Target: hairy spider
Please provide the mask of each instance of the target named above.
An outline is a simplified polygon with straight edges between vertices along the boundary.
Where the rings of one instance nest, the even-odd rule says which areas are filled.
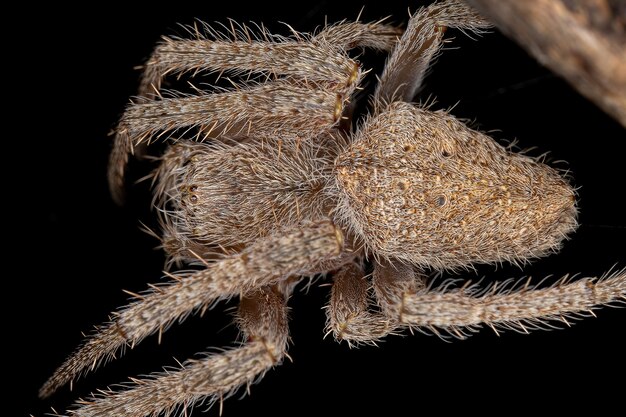
[[[594,307],[622,301],[626,295],[625,270],[597,279],[562,280],[548,288],[535,288],[524,282],[453,288],[447,280],[438,286],[426,281],[427,271],[471,268],[475,263],[521,262],[552,253],[576,226],[575,192],[558,171],[526,155],[516,154],[446,113],[411,104],[433,57],[441,50],[446,26],[479,33],[490,25],[459,0],[447,0],[416,11],[404,32],[380,22],[370,24],[342,22],[310,35],[296,33],[288,39],[237,25],[228,37],[209,28],[192,39],[167,39],[157,47],[145,68],[137,102],[128,107],[117,127],[109,177],[113,194],[119,201],[128,154],[137,146],[162,134],[183,136],[192,128],[197,135],[197,142],[182,137],[168,146],[154,175],[155,203],[162,216],[162,245],[172,263],[198,265],[192,272],[167,273],[171,280],[142,294],[97,330],[56,372],[39,392],[44,397],[123,350],[195,312],[202,312],[220,300],[240,296],[237,323],[245,337],[242,346],[183,363],[181,369],[144,378],[121,391],[105,391],[80,404],[69,414],[85,416],[107,415],[128,416],[168,414],[202,400],[217,400],[254,381],[284,358],[288,341],[286,302],[296,284],[317,274],[332,272],[333,284],[327,312],[329,333],[349,343],[370,343],[407,328],[464,338],[483,323],[491,327],[526,331],[589,314]],[[391,52],[372,97],[370,114],[351,132],[351,105],[364,71],[346,52],[360,46]],[[167,76],[199,71],[250,74],[249,80],[231,88],[162,97],[161,81]]]

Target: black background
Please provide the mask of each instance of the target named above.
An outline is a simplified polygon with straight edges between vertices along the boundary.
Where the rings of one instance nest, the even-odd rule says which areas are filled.
[[[209,348],[229,345],[237,334],[222,303],[202,319],[195,317],[167,332],[160,347],[153,336],[118,361],[75,383],[73,394],[65,387],[48,401],[36,399],[38,387],[81,341],[81,331],[87,332],[127,299],[121,288],[137,291],[160,279],[163,260],[156,241],[139,230],[139,222],[153,222],[145,189],[132,185],[128,206],[119,208],[109,198],[105,175],[110,139],[108,135],[137,86],[139,72],[132,69],[147,58],[160,35],[177,33],[177,23],[192,23],[194,18],[224,22],[227,16],[239,21],[263,22],[276,31],[288,33],[277,21],[289,22],[296,30],[309,31],[324,22],[356,17],[364,4],[363,20],[372,20],[389,15],[392,22],[406,23],[408,7],[418,2],[358,1],[299,2],[285,8],[272,2],[174,3],[165,10],[152,5],[132,10],[110,3],[83,10],[67,6],[35,7],[3,18],[14,26],[7,40],[14,65],[4,80],[14,104],[5,123],[11,127],[4,152],[6,229],[11,250],[7,259],[3,339],[9,386],[4,406],[18,409],[6,415],[42,415],[54,407],[60,412],[77,397],[135,375],[155,371]],[[379,346],[353,349],[322,338],[328,287],[313,286],[308,292],[298,291],[290,302],[293,343],[289,352],[293,360],[272,371],[243,399],[232,398],[225,402],[224,416],[260,414],[291,415],[303,410],[315,415],[429,414],[423,407],[435,407],[442,412],[493,410],[497,412],[577,409],[581,405],[594,406],[598,415],[612,408],[623,409],[626,310],[606,309],[566,330],[522,335],[510,332],[497,336],[487,329],[463,342],[448,343],[422,335],[389,338]],[[561,252],[521,270],[514,267],[480,267],[477,276],[504,278],[529,274],[536,278],[573,272],[589,275],[601,274],[615,264],[625,267],[626,218],[622,201],[625,189],[624,158],[625,130],[498,32],[473,41],[452,30],[447,33],[457,39],[435,64],[422,97],[437,97],[437,107],[446,108],[457,104],[453,113],[500,139],[518,139],[520,148],[537,147],[536,155],[550,150],[553,160],[567,160],[580,194],[580,227]],[[23,39],[27,32],[36,40]],[[218,415],[217,407],[207,415]]]

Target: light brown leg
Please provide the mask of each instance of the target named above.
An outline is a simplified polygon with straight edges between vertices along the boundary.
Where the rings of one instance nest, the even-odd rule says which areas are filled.
[[[602,278],[585,278],[572,281],[565,278],[547,288],[534,288],[527,283],[495,283],[485,289],[481,289],[474,285],[467,285],[459,289],[447,290],[445,281],[439,288],[426,288],[414,290],[404,284],[407,280],[401,279],[394,282],[391,269],[379,266],[374,275],[377,294],[386,314],[406,325],[429,330],[440,336],[442,331],[463,339],[479,325],[484,323],[493,329],[511,329],[525,333],[531,330],[555,327],[553,322],[559,321],[569,324],[568,320],[574,320],[582,316],[593,315],[592,311],[604,305],[623,304],[626,300],[626,270],[619,271]]]
[[[323,42],[327,43],[331,47],[335,47],[346,50],[361,47],[384,51],[391,51],[402,34],[403,30],[390,25],[383,24],[382,21],[369,23],[355,22],[343,22],[324,27],[312,40],[314,43]]]
[[[384,261],[379,263],[375,264],[372,279],[375,296],[378,304],[386,316],[393,318],[399,323],[404,323],[402,316],[404,294],[410,294],[423,291],[426,287],[423,277],[419,276],[413,265],[400,263],[394,264]]]
[[[186,73],[194,74],[201,71],[222,72],[253,72],[287,76],[315,81],[335,82],[339,89],[351,87],[358,78],[358,65],[338,48],[325,47],[321,49],[319,44],[314,44],[305,39],[295,40],[275,39],[271,34],[264,34],[264,39],[256,39],[240,36],[233,39],[167,39],[158,45],[146,64],[139,90],[141,96],[155,98],[165,76]]]
[[[127,108],[118,125],[109,163],[109,184],[113,195],[118,201],[122,200],[121,191],[123,187],[125,168],[134,146],[142,142],[152,140],[156,135],[165,136],[177,130],[197,128],[200,141],[213,135],[221,135],[279,139],[284,138],[313,137],[328,131],[340,120],[345,102],[344,97],[322,85],[282,80],[226,92],[187,97],[173,98],[132,104]]]
[[[199,360],[187,360],[178,371],[153,374],[146,378],[133,380],[128,389],[117,392],[109,390],[80,403],[76,409],[70,411],[70,415],[86,417],[105,416],[135,417],[164,414],[168,415],[208,398],[210,402],[223,399],[245,385],[250,386],[255,379],[274,366],[281,363],[287,346],[288,336],[287,310],[285,296],[271,287],[266,286],[242,298],[237,321],[246,338],[245,344],[239,348],[234,349]]]
[[[334,282],[332,288],[330,302],[327,307],[327,323],[326,327],[327,333],[332,332],[337,341],[346,340],[350,345],[363,343],[372,344],[392,332],[399,323],[395,320],[373,311],[368,310],[371,301],[368,295],[370,284],[361,266],[351,262],[337,271],[334,275]]]
[[[344,102],[333,90],[324,89],[323,85],[312,85],[299,82],[275,81],[252,87],[245,87],[232,91],[195,96],[165,99],[146,103],[133,104],[127,108],[119,123],[117,130],[118,135],[127,135],[133,144],[149,139],[157,133],[161,135],[179,129],[188,129],[196,126],[201,130],[215,132],[221,135],[267,137],[310,137],[328,130],[339,120]],[[239,129],[233,130],[236,125]]]
[[[128,345],[132,346],[156,331],[162,331],[175,321],[194,311],[201,311],[209,307],[217,300],[251,292],[266,285],[270,285],[309,269],[323,261],[338,257],[343,249],[343,238],[340,231],[329,221],[322,221],[316,224],[303,225],[299,228],[282,230],[254,244],[237,254],[208,265],[207,269],[184,275],[170,275],[174,280],[164,285],[152,286],[150,291],[136,296],[137,300],[121,311],[114,314],[115,320],[99,328],[52,376],[40,390],[40,397],[47,397],[58,388],[112,358],[117,351]]]
[[[419,9],[412,17],[405,32],[388,60],[375,93],[375,103],[387,103],[393,101],[402,101],[411,102],[422,85],[423,80],[431,63],[443,46],[443,37],[446,26],[477,33],[492,26],[461,0],[447,0]]]
[[[348,87],[356,81],[355,76],[356,63],[345,55],[343,51],[359,46],[388,51],[392,49],[403,30],[378,22],[369,23],[353,22],[346,22],[326,27],[309,41],[305,35],[299,35],[292,39],[279,38],[264,32],[256,34],[246,26],[230,22],[235,26],[229,34],[221,34],[206,27],[214,39],[207,39],[197,31],[192,32],[197,39],[166,39],[158,45],[146,64],[138,95],[152,99],[157,97],[164,77],[188,72],[195,73],[201,71],[224,72],[264,72],[269,74],[290,76],[302,79],[337,82],[337,86]]]

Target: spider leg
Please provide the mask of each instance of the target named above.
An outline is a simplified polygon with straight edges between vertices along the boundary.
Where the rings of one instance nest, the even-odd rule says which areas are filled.
[[[420,9],[412,16],[404,33],[388,60],[374,95],[375,103],[388,103],[394,101],[402,101],[411,102],[420,88],[431,62],[436,56],[443,46],[443,37],[446,27],[451,27],[478,33],[482,30],[489,28],[491,24],[485,20],[464,2],[459,0],[446,0]]]
[[[295,78],[320,81],[328,81],[336,83],[339,94],[345,88],[349,87],[358,80],[358,64],[339,49],[323,42],[312,43],[307,39],[286,40],[282,38],[274,40],[272,35],[263,33],[264,40],[258,40],[248,36],[241,39],[172,39],[166,38],[156,48],[146,64],[139,90],[139,95],[149,98],[156,98],[162,82],[165,76],[190,72],[195,73],[203,71],[244,73],[246,72],[288,76]]]
[[[403,298],[405,294],[411,294],[423,292],[426,288],[425,277],[419,274],[412,265],[403,263],[393,264],[387,261],[380,261],[380,263],[375,264],[372,276],[372,285],[377,303],[381,310],[382,314],[394,320],[397,327],[405,327],[408,325],[403,316],[404,300]]]
[[[308,137],[330,129],[340,119],[343,99],[335,92],[322,85],[302,82],[276,81],[250,87],[243,87],[236,90],[218,93],[211,93],[195,96],[171,98],[145,103],[139,103],[128,106],[117,128],[118,135],[126,135],[133,144],[139,143],[159,132],[170,132],[177,129],[197,127],[204,131],[211,130],[220,135],[228,134],[233,136],[254,134],[255,137],[269,137],[279,135],[290,137]],[[239,131],[234,130],[232,126],[239,126]]]
[[[325,27],[311,40],[315,43],[324,42],[331,47],[340,47],[344,49],[352,49],[356,47],[363,47],[383,51],[392,51],[403,31],[402,29],[389,25],[383,24],[382,21],[369,23],[355,22],[343,22]]]
[[[364,343],[374,344],[378,340],[391,333],[399,325],[398,321],[377,312],[368,311],[370,300],[368,294],[370,285],[362,266],[354,262],[344,266],[334,274],[334,282],[332,287],[330,301],[326,308],[327,320],[326,330],[327,334],[333,332],[335,339],[339,341],[344,340],[350,345]]]
[[[568,325],[570,320],[593,314],[593,310],[606,305],[623,304],[626,300],[626,269],[606,275],[600,278],[587,278],[572,280],[565,277],[552,286],[545,288],[537,288],[529,285],[528,281],[509,281],[502,283],[495,283],[481,290],[475,285],[466,285],[461,288],[447,291],[450,281],[443,283],[439,288],[407,289],[401,284],[404,280],[393,281],[393,273],[388,266],[378,265],[373,277],[378,288],[385,288],[384,296],[379,296],[383,310],[388,315],[407,325],[429,330],[439,335],[441,329],[456,337],[465,338],[468,331],[474,331],[477,326],[483,323],[494,329],[511,329],[526,333],[530,330],[550,328],[554,328],[554,321],[561,321]]]
[[[288,339],[288,324],[286,298],[283,294],[269,286],[265,286],[242,298],[238,313],[237,322],[244,334],[246,341],[243,346],[216,354],[207,355],[204,359],[187,360],[179,369],[153,374],[141,379],[133,379],[123,391],[106,390],[78,404],[78,408],[71,410],[69,414],[83,417],[109,415],[134,417],[152,415],[170,415],[201,401],[215,402],[233,393],[243,385],[249,386],[265,372],[282,361],[286,350]]]
[[[417,274],[415,269],[412,265],[403,263],[393,264],[383,261],[380,263],[375,264],[372,276],[372,284],[377,302],[383,312],[386,316],[395,318],[400,323],[404,323],[401,313],[402,309],[402,301],[397,298],[403,294],[409,294],[421,292],[425,290],[426,286],[422,277]]]
[[[322,262],[339,257],[343,250],[343,234],[329,221],[324,220],[281,230],[260,240],[238,253],[208,265],[206,269],[186,274],[170,275],[173,280],[163,285],[152,286],[150,291],[136,296],[137,300],[115,314],[111,322],[100,327],[51,377],[40,390],[40,397],[47,397],[60,386],[69,382],[113,357],[117,351],[140,342],[145,337],[157,331],[161,332],[175,321],[184,319],[188,314],[208,308],[218,300],[241,294],[245,295],[262,286],[274,284],[292,275],[300,275],[313,269]]]
[[[279,80],[263,84],[225,92],[195,96],[171,98],[155,101],[134,103],[127,108],[117,128],[113,149],[110,156],[108,173],[111,192],[116,199],[121,202],[125,168],[134,145],[148,141],[157,134],[162,135],[178,130],[198,128],[200,141],[214,134],[236,137],[240,135],[261,138],[292,137],[313,137],[332,128],[341,117],[346,99],[324,84],[315,84],[290,80]]]
[[[353,22],[344,22],[326,27],[313,38],[294,32],[295,37],[291,39],[274,36],[264,31],[260,34],[254,34],[244,25],[239,25],[239,31],[233,29],[231,39],[208,28],[216,39],[207,39],[196,31],[196,39],[164,38],[147,61],[139,89],[139,95],[151,99],[157,98],[164,76],[191,72],[196,73],[200,71],[231,72],[257,72],[313,80],[322,80],[336,82],[339,88],[348,87],[356,81],[357,64],[345,55],[344,51],[359,46],[388,51],[392,49],[403,30],[380,22],[369,23]]]

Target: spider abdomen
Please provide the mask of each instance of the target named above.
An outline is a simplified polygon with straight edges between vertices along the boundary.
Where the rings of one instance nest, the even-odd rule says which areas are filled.
[[[434,112],[404,103],[394,103],[387,110],[368,121],[347,150],[336,161],[336,173],[339,187],[345,195],[340,211],[373,252],[389,256],[401,256],[409,261],[426,266],[449,267],[467,266],[473,263],[488,263],[541,256],[558,247],[561,241],[576,225],[575,192],[556,170],[530,157],[511,152],[487,136],[471,129],[444,111]]]

